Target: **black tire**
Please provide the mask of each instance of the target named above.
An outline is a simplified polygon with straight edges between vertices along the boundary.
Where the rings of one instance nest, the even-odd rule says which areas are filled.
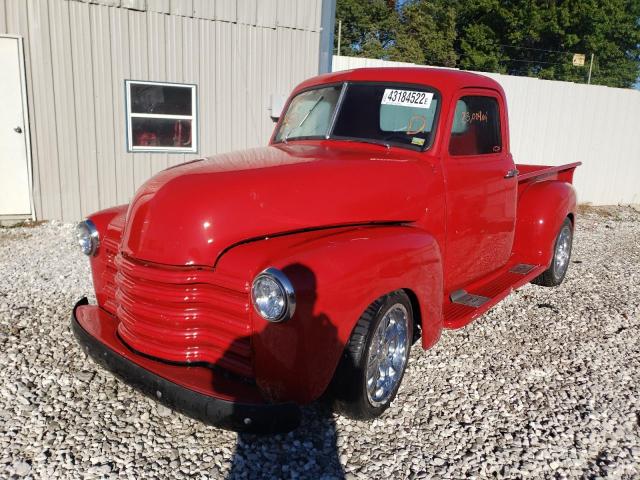
[[[356,419],[372,419],[381,415],[389,406],[394,399],[401,383],[408,361],[409,352],[413,342],[414,322],[414,317],[410,299],[404,291],[400,290],[386,295],[372,303],[362,315],[358,321],[345,348],[332,382],[331,393],[335,410],[344,415]],[[399,373],[399,379],[388,399],[379,405],[372,404],[367,393],[367,376],[366,372],[373,338],[377,327],[388,311],[397,304],[401,304],[407,312],[408,326],[407,336],[406,355],[407,360]]]
[[[573,236],[573,226],[571,220],[566,217],[563,223],[554,242],[554,246],[553,255],[550,267],[532,281],[534,284],[547,287],[554,287],[560,285],[563,281],[566,275],[570,261]],[[568,236],[568,257],[565,265],[561,268],[559,268],[555,260],[560,246],[559,241],[564,231]]]

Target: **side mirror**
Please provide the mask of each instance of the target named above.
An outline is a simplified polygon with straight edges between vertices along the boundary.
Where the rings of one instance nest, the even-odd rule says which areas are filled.
[[[274,123],[278,121],[280,117],[286,101],[286,96],[279,94],[271,94],[271,101],[270,112],[271,110],[270,117]]]

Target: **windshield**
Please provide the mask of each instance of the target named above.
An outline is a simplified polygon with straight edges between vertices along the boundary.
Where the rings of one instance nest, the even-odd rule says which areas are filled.
[[[324,138],[327,134],[342,86],[320,88],[303,92],[296,96],[291,102],[275,138],[276,142],[307,138]]]
[[[293,98],[275,137],[275,142],[284,142],[295,139],[329,138],[365,141],[398,146],[419,150],[427,148],[431,143],[439,100],[436,92],[426,87],[367,83],[351,83],[343,85],[326,87],[305,91]],[[337,102],[343,88],[345,89],[342,100]],[[338,112],[333,115],[337,106]]]

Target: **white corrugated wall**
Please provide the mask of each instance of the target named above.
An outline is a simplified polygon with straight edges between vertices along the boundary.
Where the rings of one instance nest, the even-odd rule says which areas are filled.
[[[32,146],[34,204],[37,218],[74,221],[96,210],[128,202],[137,187],[155,172],[190,158],[247,147],[265,145],[274,126],[269,117],[272,94],[286,95],[298,82],[317,74],[322,0],[0,0],[0,32],[24,37],[27,88]],[[194,83],[198,86],[199,153],[195,155],[156,153],[127,153],[125,142],[124,79]]]
[[[556,165],[580,161],[584,164],[576,170],[575,183],[580,202],[598,205],[627,204],[640,204],[640,122],[637,116],[640,111],[640,91],[521,77],[479,72],[498,81],[506,93],[510,119],[511,149],[516,163]],[[333,56],[333,71],[365,67],[402,66],[416,66],[412,64],[354,57]]]

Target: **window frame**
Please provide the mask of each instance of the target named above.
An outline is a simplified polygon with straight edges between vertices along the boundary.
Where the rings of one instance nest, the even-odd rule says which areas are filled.
[[[342,102],[347,82],[331,82],[331,83],[315,85],[300,90],[290,97],[282,109],[282,114],[274,129],[270,143],[275,144],[284,144],[295,141],[304,140],[318,140],[329,139],[335,120],[338,110]],[[290,106],[297,97],[302,94],[307,92],[327,88],[333,88],[335,87],[340,87],[340,92],[335,106],[330,118],[329,126],[326,133],[323,135],[301,136],[289,139],[285,142],[282,138],[280,140],[276,140]]]
[[[194,153],[198,153],[198,142],[199,138],[198,131],[199,127],[197,85],[188,83],[168,82],[126,79],[124,83],[125,93],[125,105],[126,147],[128,153],[173,153],[177,154]],[[154,114],[140,113],[134,113],[131,111],[132,107],[131,90],[131,85],[150,85],[164,87],[177,87],[190,88],[192,101],[191,108],[191,115]],[[191,120],[191,147],[144,146],[133,146],[132,118],[149,118],[185,120]]]
[[[442,109],[442,95],[440,91],[433,86],[420,83],[410,82],[385,81],[377,80],[369,81],[365,80],[345,80],[336,82],[323,83],[307,87],[298,91],[294,95],[289,98],[282,111],[281,122],[283,120],[293,99],[300,94],[310,90],[314,90],[327,87],[342,86],[340,94],[330,122],[329,128],[326,134],[322,136],[297,137],[287,141],[310,140],[328,140],[349,141],[375,144],[384,146],[388,144],[393,147],[401,148],[413,151],[422,152],[429,150],[433,146],[439,128],[441,128],[440,121],[440,116]],[[438,100],[434,117],[432,132],[430,136],[429,143],[422,146],[417,146],[395,142],[388,142],[378,141],[374,139],[366,139],[359,137],[342,136],[334,135],[333,132],[337,118],[348,89],[352,85],[361,85],[388,86],[391,88],[403,88],[407,89],[416,88],[434,93],[434,99]],[[278,132],[281,127],[280,120],[274,129],[270,144],[285,144],[282,140],[275,141]]]
[[[497,90],[473,87],[471,88],[464,88],[458,91],[452,98],[449,108],[450,112],[446,127],[447,134],[447,139],[444,152],[448,157],[461,159],[478,157],[491,159],[505,154],[508,150],[505,120],[505,112],[503,99]],[[452,154],[450,151],[451,140],[457,102],[463,98],[463,97],[476,96],[492,98],[497,102],[499,112],[499,127],[501,146],[500,151],[496,152],[465,154]]]

